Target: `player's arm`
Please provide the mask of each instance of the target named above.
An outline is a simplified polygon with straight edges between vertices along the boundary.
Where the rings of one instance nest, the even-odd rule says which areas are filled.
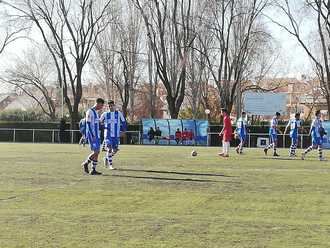
[[[273,122],[272,125],[273,127],[276,131],[277,132],[281,134],[283,134],[283,133],[280,129],[278,123],[277,121],[277,123]]]
[[[222,129],[219,134],[219,135],[223,135],[225,128],[225,123]]]
[[[100,118],[100,124],[103,125],[104,125],[106,113],[105,111],[104,114],[103,112]]]
[[[219,135],[223,135],[224,131],[227,129],[227,123],[225,118],[223,118],[223,127],[220,133],[219,134]]]
[[[284,131],[284,134],[286,134],[288,129],[289,129],[291,122],[290,124],[290,119]]]
[[[316,133],[314,132],[315,130],[315,121],[313,121],[310,128],[309,133],[309,137],[312,133]]]
[[[86,126],[88,133],[93,137],[91,138],[95,138],[95,136],[96,136],[92,127],[92,116],[93,114],[91,110],[88,110],[86,114]]]
[[[120,120],[123,133],[124,132],[128,131],[127,130],[127,124],[126,120],[121,112],[120,113]]]

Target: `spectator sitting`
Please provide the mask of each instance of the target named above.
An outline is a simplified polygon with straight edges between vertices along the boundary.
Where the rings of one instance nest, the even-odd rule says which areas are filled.
[[[150,127],[150,131],[149,129],[147,136],[148,135],[149,142],[152,142],[154,140],[155,136],[155,132],[153,128],[154,127]]]
[[[157,127],[155,133],[155,140],[156,144],[159,144],[159,140],[161,139],[162,133],[159,127]]]
[[[186,127],[182,133],[182,144],[186,144],[188,142],[186,142],[188,139],[188,132]]]
[[[179,128],[178,128],[175,134],[175,140],[177,144],[179,144],[182,138],[182,134]]]
[[[190,144],[194,143],[193,142],[194,136],[194,134],[192,130],[189,130],[187,134],[187,139],[188,139]]]

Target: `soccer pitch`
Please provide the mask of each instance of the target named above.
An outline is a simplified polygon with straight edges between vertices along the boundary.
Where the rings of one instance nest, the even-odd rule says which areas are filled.
[[[330,163],[316,161],[317,152],[313,152],[305,161],[287,159],[287,150],[278,151],[283,156],[278,159],[266,158],[261,150],[247,150],[245,155],[239,156],[231,152],[231,158],[225,159],[217,157],[218,148],[197,148],[198,157],[190,157],[190,147],[121,146],[121,151],[115,158],[115,166],[118,170],[110,171],[99,165],[99,170],[103,172],[104,176],[91,176],[83,174],[80,165],[88,153],[88,149],[73,145],[17,144],[0,144],[1,171],[0,212],[0,248],[23,247],[86,247],[90,248],[119,247],[144,247],[185,247],[189,248],[208,247],[326,247],[330,247]],[[327,150],[324,155],[329,158],[330,154]]]

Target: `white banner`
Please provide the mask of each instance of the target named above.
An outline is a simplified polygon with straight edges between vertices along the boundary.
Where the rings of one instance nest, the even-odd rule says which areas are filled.
[[[287,102],[287,93],[263,93],[247,92],[243,94],[244,104],[244,111],[250,114],[257,115],[273,115],[277,112],[279,112],[283,114],[287,112],[286,106]]]

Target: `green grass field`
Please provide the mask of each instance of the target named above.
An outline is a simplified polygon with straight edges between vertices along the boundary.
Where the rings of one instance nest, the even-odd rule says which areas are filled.
[[[189,248],[210,247],[330,247],[330,163],[316,161],[316,151],[306,160],[290,160],[283,156],[279,159],[265,158],[261,150],[250,150],[244,155],[240,157],[233,153],[231,159],[222,159],[216,156],[217,148],[197,148],[199,155],[194,158],[190,156],[191,148],[134,146],[122,146],[119,155],[114,159],[118,170],[109,171],[99,165],[104,176],[95,176],[83,175],[80,164],[88,153],[87,148],[83,149],[76,145],[62,145],[0,144],[1,171],[0,190],[0,248],[23,247],[71,247],[101,248],[108,247],[131,248],[164,247],[185,247]],[[287,150],[280,150],[281,155],[287,155]]]

